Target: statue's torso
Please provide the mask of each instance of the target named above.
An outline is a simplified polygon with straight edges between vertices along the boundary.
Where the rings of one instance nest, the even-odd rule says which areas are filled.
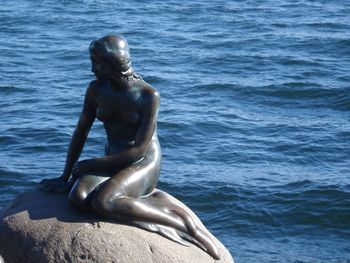
[[[96,116],[103,124],[107,135],[108,142],[107,142],[105,151],[106,155],[113,154],[132,146],[135,144],[136,134],[139,127],[142,121],[142,113],[145,106],[144,100],[146,95],[143,89],[144,82],[140,80],[133,83],[130,89],[116,89],[108,82],[100,82],[97,88],[96,101],[97,105]],[[156,137],[156,134],[152,137]]]

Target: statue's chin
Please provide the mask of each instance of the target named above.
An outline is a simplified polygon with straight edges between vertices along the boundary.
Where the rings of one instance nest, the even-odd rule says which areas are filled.
[[[93,72],[95,73],[94,74],[97,80],[101,80],[102,79],[102,75],[98,73]]]

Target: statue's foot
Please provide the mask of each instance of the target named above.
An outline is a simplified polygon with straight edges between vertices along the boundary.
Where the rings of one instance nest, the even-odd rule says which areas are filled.
[[[163,210],[167,211],[173,215],[173,217],[181,218],[181,220],[184,224],[187,231],[181,234],[182,231],[176,231],[180,236],[186,239],[195,244],[204,250],[214,258],[216,259],[220,259],[218,249],[208,230],[204,226],[193,212],[181,202],[170,195],[158,189],[153,192],[152,197],[162,201],[164,206]]]

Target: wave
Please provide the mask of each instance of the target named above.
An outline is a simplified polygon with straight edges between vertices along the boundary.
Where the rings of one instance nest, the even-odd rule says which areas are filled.
[[[324,86],[314,82],[300,81],[296,81],[292,82],[286,82],[278,84],[274,84],[265,86],[248,86],[220,83],[214,83],[203,85],[195,85],[192,89],[200,92],[211,91],[221,93],[216,95],[235,99],[236,101],[243,100],[251,101],[258,104],[276,105],[275,102],[279,102],[279,106],[284,103],[294,104],[295,107],[310,108],[328,108],[341,111],[350,111],[350,87],[326,88]]]
[[[343,45],[345,47],[349,48],[350,46],[350,39],[342,39],[337,42],[339,45]]]
[[[6,95],[16,93],[31,93],[32,91],[32,90],[10,85],[1,85],[0,88],[0,94]]]
[[[339,21],[337,22],[316,22],[306,23],[300,24],[306,26],[313,28],[322,29],[343,29],[347,30],[349,29],[349,25],[344,23],[340,23]]]

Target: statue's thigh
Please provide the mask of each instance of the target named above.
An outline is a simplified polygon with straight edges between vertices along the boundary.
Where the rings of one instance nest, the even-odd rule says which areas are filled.
[[[144,159],[120,171],[98,187],[94,196],[104,202],[123,196],[137,198],[143,195],[148,194],[153,190],[158,182],[160,170],[160,163],[145,157]]]

